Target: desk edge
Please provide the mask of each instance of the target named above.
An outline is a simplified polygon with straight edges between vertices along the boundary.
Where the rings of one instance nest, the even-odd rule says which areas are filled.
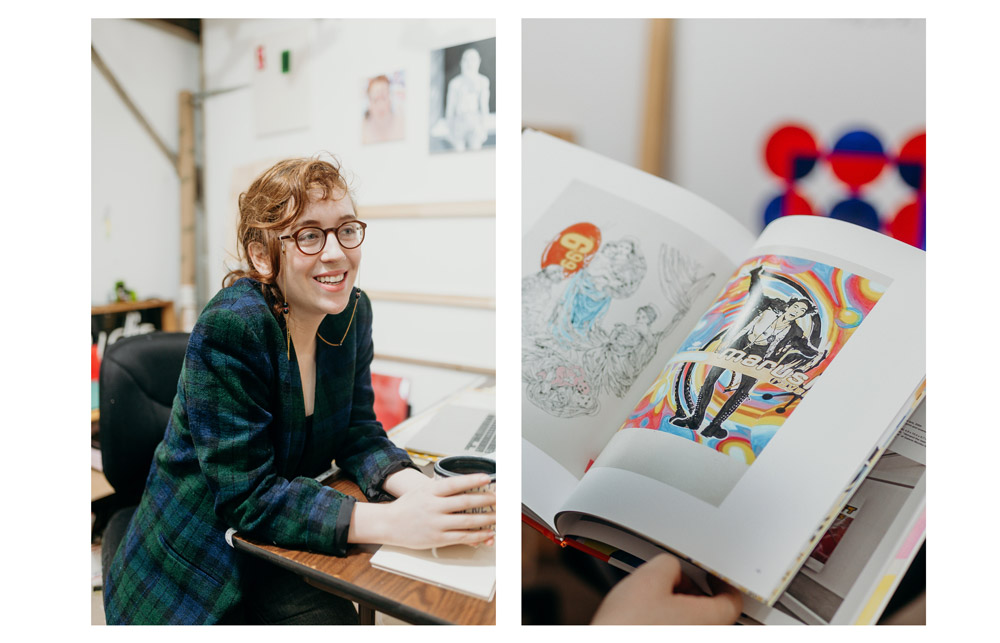
[[[232,541],[235,549],[264,559],[294,573],[306,576],[316,582],[348,595],[357,597],[359,601],[371,606],[376,610],[415,624],[424,624],[447,625],[452,623],[385,597],[347,582],[332,577],[303,564],[291,561],[236,537],[236,533]]]

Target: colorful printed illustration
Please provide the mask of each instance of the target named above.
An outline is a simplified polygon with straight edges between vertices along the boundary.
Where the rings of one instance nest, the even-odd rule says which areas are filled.
[[[882,296],[884,286],[832,266],[791,257],[770,255],[751,259],[739,269],[634,410],[623,427],[650,428],[682,436],[751,464]]]
[[[662,245],[657,273],[665,301],[675,310],[671,320],[661,327],[661,311],[653,301],[620,311],[618,307],[635,294],[648,272],[647,262],[638,242],[630,237],[603,242],[600,228],[590,223],[576,223],[562,230],[543,251],[539,271],[522,278],[522,378],[528,400],[555,418],[597,414],[602,394],[622,398],[656,354],[660,343],[676,326],[698,294],[715,275],[702,275],[700,266],[674,248]],[[614,307],[619,317],[632,313],[632,323],[603,321]]]

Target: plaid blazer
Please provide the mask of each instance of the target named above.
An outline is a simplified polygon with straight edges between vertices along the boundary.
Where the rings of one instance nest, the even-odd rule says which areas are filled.
[[[305,417],[301,381],[293,347],[288,348],[285,332],[269,308],[256,281],[242,279],[219,292],[207,305],[191,335],[171,414],[163,439],[156,449],[145,491],[106,576],[104,597],[107,623],[214,623],[239,619],[248,558],[225,543],[228,528],[283,546],[343,556],[354,499],[319,484],[310,477],[323,472],[332,459],[356,480],[370,500],[390,499],[380,488],[387,476],[412,464],[405,452],[393,446],[375,418],[369,366],[373,355],[371,303],[362,292],[353,321],[341,347],[316,342],[316,390],[311,432]],[[325,318],[319,334],[334,343],[344,336],[352,305],[342,314]]]

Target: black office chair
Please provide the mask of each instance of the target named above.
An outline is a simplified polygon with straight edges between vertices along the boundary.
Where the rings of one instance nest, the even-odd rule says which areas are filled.
[[[153,332],[120,340],[106,348],[101,365],[99,386],[100,400],[100,426],[99,431],[104,475],[113,488],[119,505],[126,505],[111,516],[103,532],[101,548],[102,569],[105,575],[143,492],[155,449],[163,437],[175,395],[189,337],[188,333]]]

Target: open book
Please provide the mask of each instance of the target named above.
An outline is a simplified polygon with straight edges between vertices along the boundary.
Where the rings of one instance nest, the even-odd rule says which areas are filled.
[[[522,501],[525,520],[559,540],[581,543],[626,570],[666,549],[688,563],[690,573],[719,576],[765,607],[774,605],[925,394],[925,253],[860,226],[820,217],[783,217],[755,236],[721,210],[671,183],[531,130],[522,136],[523,247],[522,252]]]

